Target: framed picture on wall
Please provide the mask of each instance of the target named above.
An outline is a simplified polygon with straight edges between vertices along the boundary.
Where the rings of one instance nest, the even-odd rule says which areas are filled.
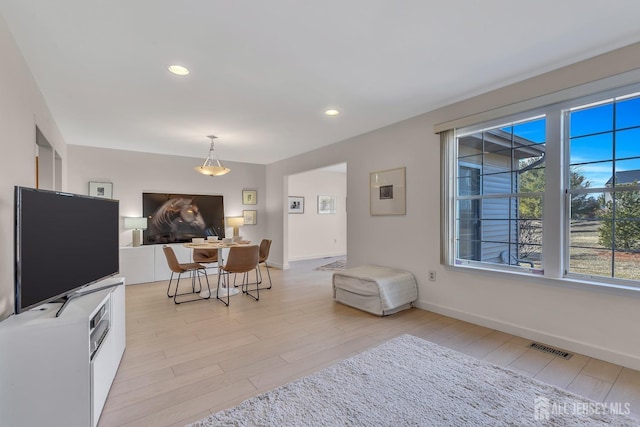
[[[304,197],[298,196],[289,196],[288,199],[288,213],[293,214],[300,214],[304,213]]]
[[[105,198],[111,199],[113,191],[113,184],[110,182],[89,182],[89,196]]]
[[[243,210],[243,213],[244,225],[256,225],[257,223],[257,211],[255,210]]]
[[[370,173],[370,215],[402,215],[406,214],[405,178],[406,168],[403,167],[394,169]]]
[[[150,193],[142,192],[142,217],[148,218],[148,227],[143,233],[143,245],[153,244],[191,242],[193,238],[212,236],[225,237],[224,195],[204,195],[165,193]]]
[[[336,211],[337,197],[335,196],[327,196],[319,195],[318,198],[317,210],[318,214],[335,214],[338,212]]]
[[[245,205],[253,205],[257,204],[257,190],[243,190],[242,193],[242,203]]]

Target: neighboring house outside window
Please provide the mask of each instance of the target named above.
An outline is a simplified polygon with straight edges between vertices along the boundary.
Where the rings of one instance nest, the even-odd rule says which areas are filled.
[[[613,188],[614,186],[629,185],[635,185],[640,183],[640,169],[636,170],[616,172],[615,177],[613,176],[604,184],[608,188]],[[605,202],[609,202],[612,201],[612,197],[610,193],[606,193],[604,196],[605,198]]]

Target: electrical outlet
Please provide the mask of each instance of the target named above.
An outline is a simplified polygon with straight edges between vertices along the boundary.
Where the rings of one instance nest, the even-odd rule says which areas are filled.
[[[436,271],[429,271],[428,273],[429,281],[436,281]]]

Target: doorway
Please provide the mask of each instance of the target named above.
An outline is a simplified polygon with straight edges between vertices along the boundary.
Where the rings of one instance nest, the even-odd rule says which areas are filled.
[[[288,231],[286,238],[288,242],[288,262],[346,256],[347,241],[346,180],[346,162],[288,176],[288,196],[292,202],[297,202],[294,208],[289,207],[287,215]]]

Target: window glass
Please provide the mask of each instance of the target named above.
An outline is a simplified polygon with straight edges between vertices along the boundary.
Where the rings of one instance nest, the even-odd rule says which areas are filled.
[[[627,100],[623,100],[617,103],[616,110],[616,129],[624,129],[630,127],[640,127],[640,97],[635,97]]]
[[[609,103],[604,105],[594,106],[576,110],[571,113],[571,125],[570,134],[571,138],[587,135],[610,131],[613,129],[613,105]]]
[[[595,276],[609,275],[611,270],[611,252],[608,245],[602,243],[600,238],[602,218],[598,217],[604,205],[604,193],[571,194],[571,204],[569,269],[573,272],[584,275]]]
[[[570,165],[577,165],[604,161],[613,159],[614,152],[613,147],[613,132],[572,138],[570,142]]]
[[[546,122],[544,118],[535,119],[487,129],[458,138],[458,170],[456,206],[457,217],[456,226],[457,258],[461,260],[515,267],[540,268],[542,256],[542,197],[545,185],[544,176],[545,158]]]
[[[638,148],[638,144],[640,144],[640,127],[615,132],[616,141],[615,152],[615,157],[619,159],[626,158],[637,158],[639,154]],[[640,107],[639,109],[639,118],[640,116]]]
[[[569,273],[625,279],[638,280],[640,256],[640,171],[640,103],[637,97],[611,101],[606,104],[572,111],[569,116],[570,152],[571,166],[570,187],[571,215],[569,223]],[[594,189],[603,190],[595,194]]]

